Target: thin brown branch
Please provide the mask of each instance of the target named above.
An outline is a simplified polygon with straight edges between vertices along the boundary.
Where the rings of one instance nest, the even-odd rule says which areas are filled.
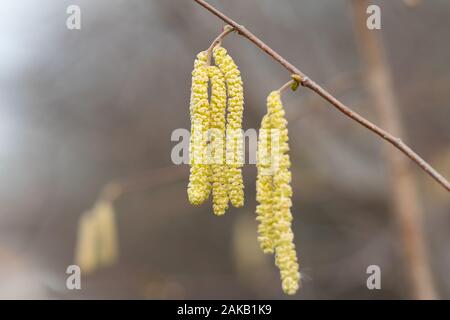
[[[330,103],[336,108],[347,116],[365,127],[393,145],[407,156],[447,190],[450,192],[450,184],[446,179],[399,138],[382,129],[362,116],[352,110],[341,102],[319,85],[309,78],[296,67],[243,26],[239,24],[211,5],[204,0],[193,0],[232,27],[241,35],[249,40],[288,70],[291,74],[295,74],[300,76],[302,80],[301,84],[315,92]]]

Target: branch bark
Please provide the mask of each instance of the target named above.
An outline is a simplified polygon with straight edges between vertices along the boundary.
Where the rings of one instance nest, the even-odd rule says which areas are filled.
[[[385,153],[386,163],[389,170],[390,194],[393,215],[396,219],[399,236],[403,250],[403,256],[405,273],[408,280],[413,298],[418,299],[436,299],[437,295],[429,265],[422,226],[422,211],[417,191],[416,182],[409,163],[406,158],[399,153],[390,148],[386,148]],[[388,130],[396,135],[404,136],[404,130],[396,96],[393,86],[391,73],[382,40],[378,31],[368,29],[366,25],[366,9],[369,5],[368,0],[352,0],[352,7],[356,37],[362,59],[365,65],[365,73],[369,94],[380,117],[381,124]]]
[[[204,0],[193,0],[232,27],[241,35],[249,40],[279,63],[285,68],[293,74],[299,75],[302,79],[301,84],[305,87],[310,89],[332,104],[336,108],[347,116],[376,134],[393,145],[407,156],[450,193],[450,182],[445,178],[423,159],[399,138],[382,129],[362,116],[352,110],[337,99],[323,88],[308,77],[297,68],[246,28],[227,16]]]

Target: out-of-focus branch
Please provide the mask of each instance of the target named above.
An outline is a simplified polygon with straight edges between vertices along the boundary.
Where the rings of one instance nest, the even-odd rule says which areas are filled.
[[[404,258],[406,274],[411,286],[412,295],[416,299],[433,299],[437,296],[429,266],[426,252],[421,220],[421,208],[418,198],[416,183],[408,160],[392,149],[385,149],[386,163],[390,173],[390,191],[393,213],[397,220],[397,225],[404,250]],[[384,46],[378,32],[369,30],[366,25],[366,9],[369,5],[368,0],[352,0],[352,7],[354,22],[354,26],[362,59],[365,64],[365,74],[369,93],[379,114],[381,124],[388,130],[394,134],[404,136],[402,122],[395,93],[393,88],[391,74],[385,54]]]
[[[104,185],[100,193],[100,197],[106,200],[113,201],[126,194],[159,186],[179,181],[185,179],[187,169],[183,166],[177,166],[175,165],[147,171],[135,176],[131,176],[123,179],[112,181]]]
[[[77,242],[75,252],[75,263],[87,274],[93,272],[99,268],[112,265],[117,261],[119,254],[116,223],[116,214],[113,203],[121,196],[125,194],[143,189],[154,187],[180,180],[184,178],[186,174],[181,166],[172,166],[154,170],[137,176],[113,182],[108,183],[102,188],[98,197],[92,208],[86,211],[80,216],[78,229]]]
[[[211,5],[204,0],[193,0],[232,27],[241,35],[249,40],[283,66],[293,74],[300,76],[302,80],[300,84],[310,89],[332,104],[336,108],[347,116],[365,127],[393,145],[407,156],[447,190],[450,192],[450,183],[438,172],[400,139],[394,136],[390,133],[382,129],[362,116],[352,110],[341,102],[319,85],[309,78],[296,67],[243,26],[239,24]]]

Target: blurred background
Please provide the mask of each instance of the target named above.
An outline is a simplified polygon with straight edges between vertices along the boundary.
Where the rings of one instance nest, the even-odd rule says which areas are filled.
[[[224,24],[191,0],[96,0],[0,1],[0,299],[81,299],[119,298],[148,299],[241,299],[285,299],[272,256],[262,256],[257,243],[255,213],[255,166],[245,165],[246,207],[230,210],[221,218],[213,216],[210,203],[195,208],[188,203],[186,189],[189,169],[187,165],[176,166],[171,162],[172,130],[190,127],[189,113],[190,75],[195,55],[209,46]],[[415,248],[407,248],[396,203],[395,180],[385,151],[394,149],[367,130],[354,123],[306,89],[283,95],[289,123],[293,178],[293,229],[304,284],[293,299],[389,299],[418,297],[408,256],[414,256]],[[371,1],[382,8],[382,29],[376,32],[386,51],[384,71],[392,75],[391,80],[405,141],[445,176],[450,178],[450,46],[446,40],[450,29],[450,2],[443,0],[419,1]],[[211,0],[210,2],[255,33],[295,65],[359,113],[383,126],[370,80],[370,75],[355,17],[355,3],[349,0]],[[419,267],[435,297],[450,299],[450,252],[446,245],[450,240],[450,195],[414,165],[409,182],[415,189],[403,203],[414,203],[413,232],[419,232]],[[135,186],[114,201],[120,259],[114,264],[81,276],[82,291],[66,289],[66,266],[73,265],[80,217],[95,204],[105,186],[119,180]],[[267,94],[290,79],[286,70],[243,38],[233,33],[223,43],[241,69],[245,87],[244,129],[259,128]],[[81,31],[66,28],[67,6],[75,4],[81,7]],[[367,290],[367,266],[378,265],[381,269],[381,290]]]

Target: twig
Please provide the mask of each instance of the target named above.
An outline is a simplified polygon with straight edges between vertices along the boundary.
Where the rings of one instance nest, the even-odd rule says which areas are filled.
[[[362,116],[352,110],[341,102],[319,85],[309,78],[297,68],[243,26],[239,24],[211,5],[204,0],[194,0],[194,1],[231,26],[241,35],[249,40],[283,66],[293,74],[299,75],[302,79],[301,84],[315,92],[330,103],[340,111],[350,118],[359,123],[393,145],[407,156],[447,190],[450,192],[450,183],[438,172],[400,139],[394,136],[388,132],[380,128]]]

